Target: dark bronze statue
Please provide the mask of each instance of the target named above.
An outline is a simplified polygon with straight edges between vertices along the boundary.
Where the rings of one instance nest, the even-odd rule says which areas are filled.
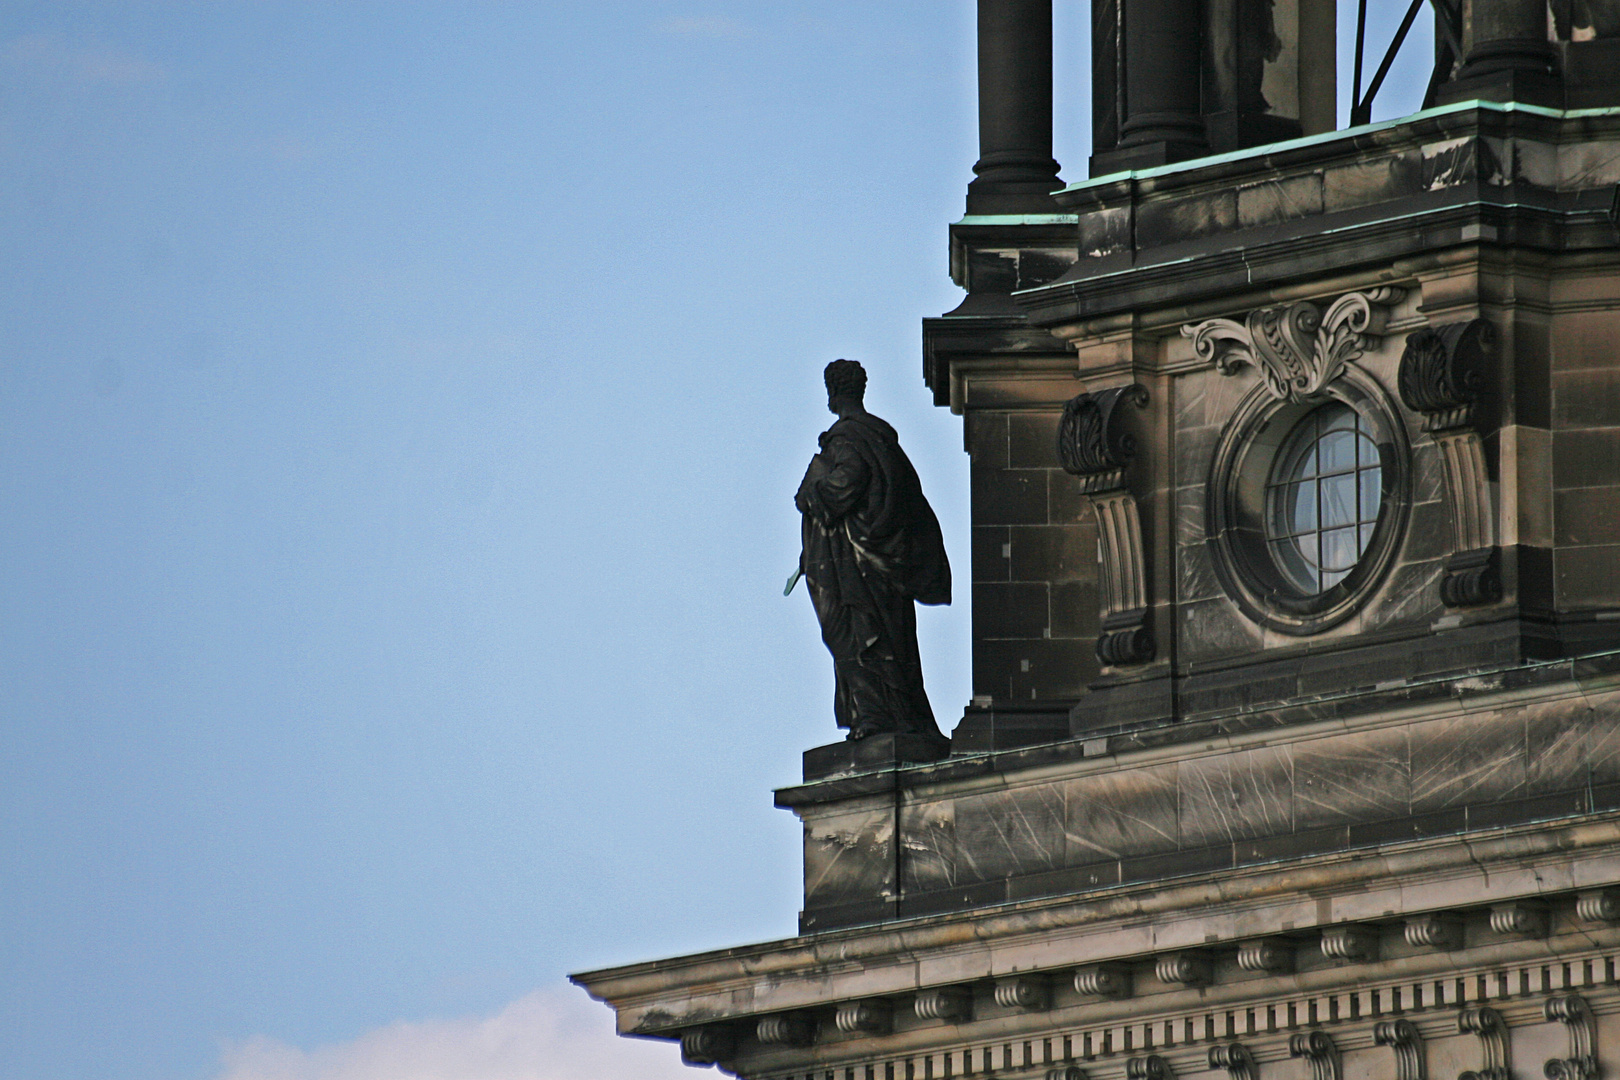
[[[835,719],[852,740],[881,733],[939,735],[923,683],[916,633],[915,603],[949,604],[950,572],[939,524],[923,493],[916,473],[889,424],[864,410],[866,375],[859,362],[836,360],[824,370],[830,410],[840,418],[820,438],[820,452],[814,456],[794,500],[803,517],[800,567],[788,588],[804,575],[835,669]]]

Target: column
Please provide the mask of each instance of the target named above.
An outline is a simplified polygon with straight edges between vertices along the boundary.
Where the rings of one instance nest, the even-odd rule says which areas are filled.
[[[1557,53],[1549,40],[1546,0],[1470,0],[1467,10],[1468,55],[1454,82],[1442,88],[1437,96],[1440,103],[1478,98],[1562,107],[1562,87],[1558,76]]]
[[[978,0],[978,68],[980,159],[973,168],[977,178],[969,184],[967,210],[971,214],[1056,212],[1048,193],[1062,185],[1057,178],[1059,167],[1052,154],[1052,0]]]

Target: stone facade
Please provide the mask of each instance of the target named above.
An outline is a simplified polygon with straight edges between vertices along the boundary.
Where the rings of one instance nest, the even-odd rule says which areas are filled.
[[[947,1077],[1156,1080],[1226,1072],[1231,1080],[1598,1080],[1620,1062],[1620,364],[1620,68],[1600,63],[1620,42],[1598,6],[1502,0],[1440,5],[1434,107],[1399,121],[1322,131],[1320,59],[1331,54],[1331,3],[1272,4],[1272,43],[1244,37],[1243,4],[1097,0],[1097,176],[1050,193],[1050,6],[1029,0],[981,0],[981,162],[950,252],[963,306],[924,325],[924,374],[937,402],[962,416],[972,478],[973,694],[945,755],[890,740],[807,751],[804,783],[775,793],[804,823],[804,902],[799,938],[575,976],[616,1010],[622,1033],[680,1040],[688,1061],[763,1080],[932,1080]],[[1140,61],[1193,47],[1194,62],[1144,86]],[[1156,19],[1185,31],[1184,42],[1140,30]]]

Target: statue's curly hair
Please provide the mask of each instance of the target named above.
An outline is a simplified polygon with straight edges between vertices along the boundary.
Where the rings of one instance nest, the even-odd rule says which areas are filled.
[[[837,359],[826,366],[824,373],[824,379],[829,398],[852,398],[858,400],[863,398],[868,376],[859,362],[843,359]]]

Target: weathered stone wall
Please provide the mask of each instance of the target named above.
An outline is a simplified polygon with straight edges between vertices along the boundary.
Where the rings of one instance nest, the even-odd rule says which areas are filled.
[[[1110,740],[1020,752],[838,779],[778,793],[805,821],[805,929],[811,929],[1067,894],[1422,837],[1447,835],[1620,808],[1620,688],[1589,666],[1596,680],[1509,692],[1478,679],[1444,685],[1431,703],[1400,710],[1254,730],[1243,736],[1188,731],[1189,741],[1149,747]],[[1569,678],[1568,664],[1551,666],[1544,675]]]

